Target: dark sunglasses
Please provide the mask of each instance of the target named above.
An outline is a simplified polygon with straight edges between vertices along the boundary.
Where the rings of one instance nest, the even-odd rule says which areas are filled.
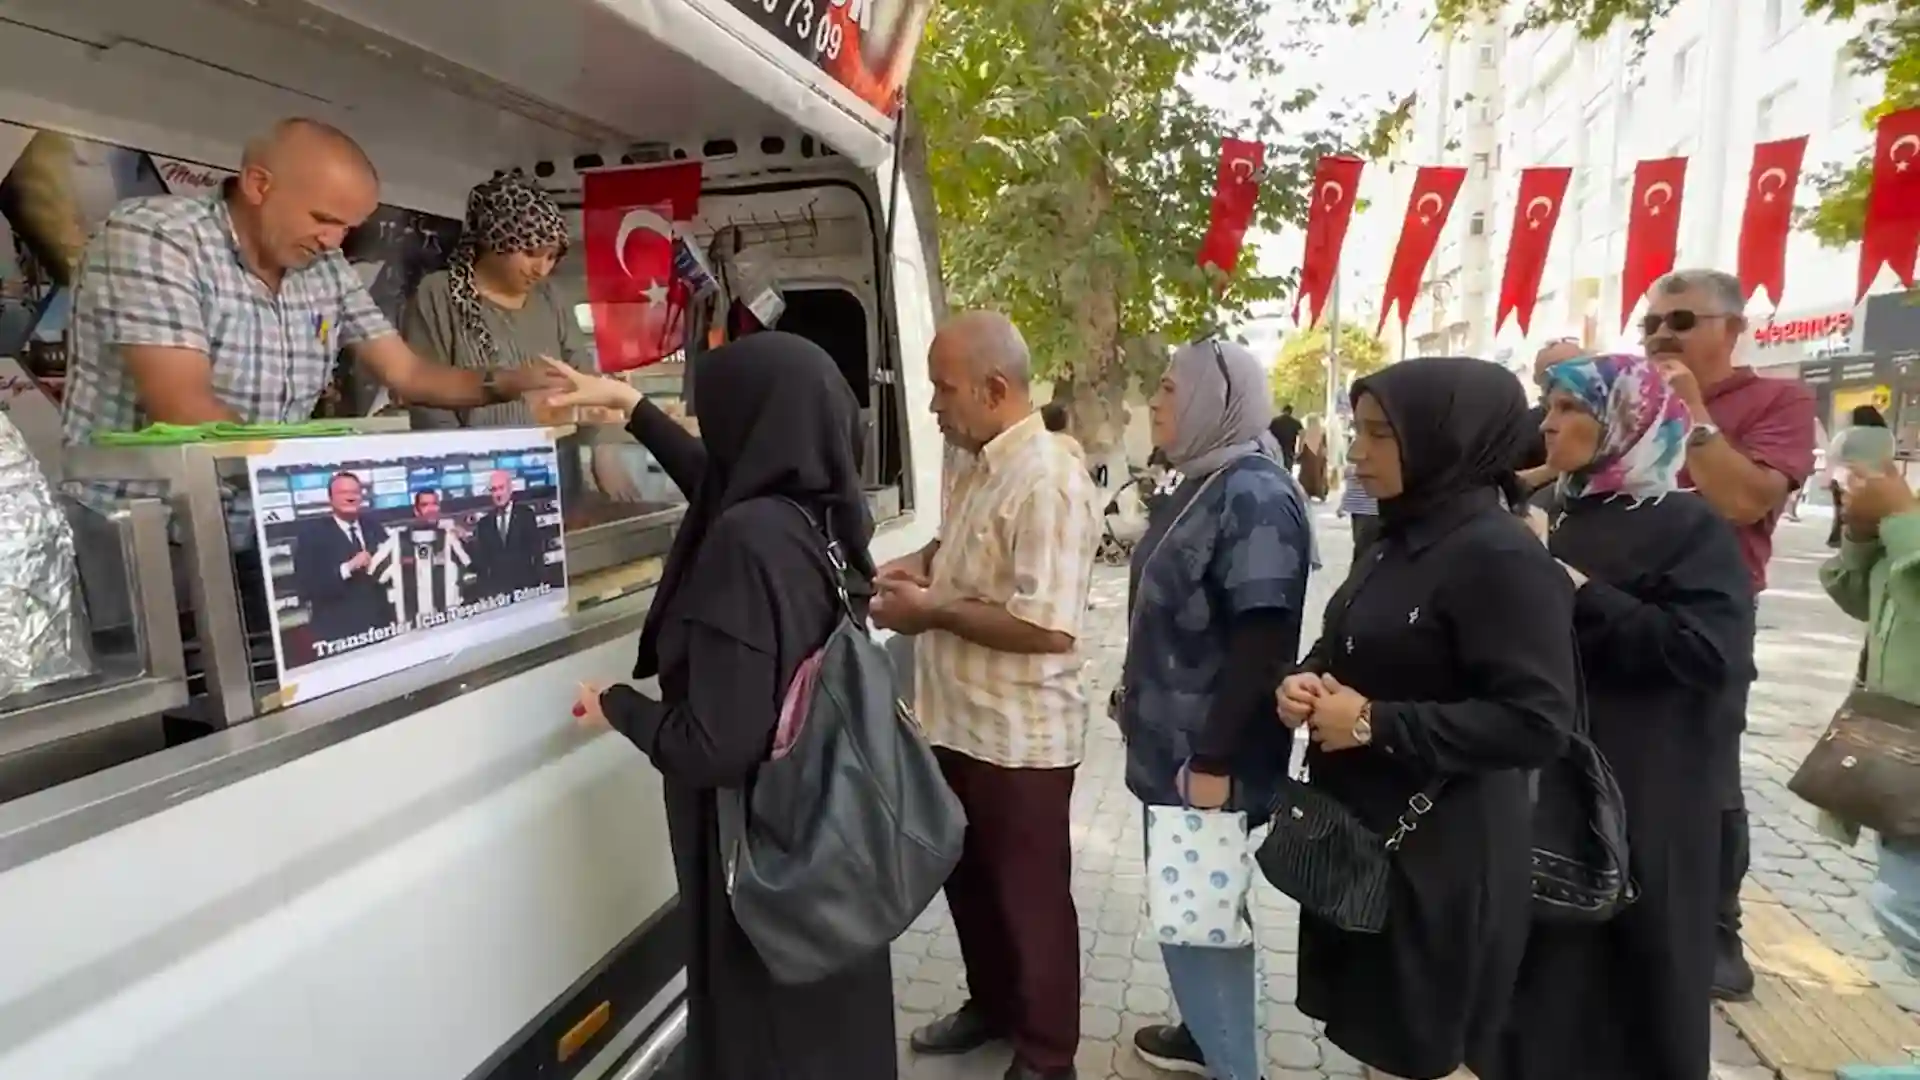
[[[1642,317],[1641,326],[1643,336],[1649,337],[1658,332],[1664,324],[1677,333],[1685,333],[1692,330],[1703,321],[1731,317],[1724,314],[1701,314],[1689,310],[1681,309],[1663,314],[1650,313]]]
[[[1224,404],[1230,408],[1233,400],[1233,386],[1228,374],[1227,364],[1218,336],[1208,335],[1191,342],[1195,346],[1204,345],[1210,348],[1224,388]]]

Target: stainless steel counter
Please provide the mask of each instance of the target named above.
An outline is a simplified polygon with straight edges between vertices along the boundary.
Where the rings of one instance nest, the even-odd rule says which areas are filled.
[[[567,504],[566,540],[569,583],[576,595],[571,613],[564,620],[291,707],[264,712],[253,664],[221,499],[222,482],[232,486],[254,445],[229,443],[134,449],[86,447],[68,460],[68,478],[154,479],[167,484],[167,499],[136,501],[112,519],[121,544],[134,655],[102,655],[100,674],[0,704],[0,766],[116,725],[150,724],[147,744],[130,753],[122,750],[47,781],[56,787],[0,782],[0,794],[32,792],[0,804],[0,872],[202,794],[449,701],[454,697],[638,632],[685,505],[612,503],[593,495]],[[192,700],[223,730],[176,747],[146,753],[158,740],[159,714],[186,707]],[[910,525],[896,488],[868,492],[870,507],[889,533]],[[202,675],[189,676],[188,652],[196,650]],[[192,650],[183,645],[183,622],[199,640]]]
[[[201,794],[213,791],[470,693],[622,637],[637,636],[651,602],[658,559],[640,559],[646,573],[602,572],[597,578],[623,577],[623,585],[610,597],[602,592],[561,621],[303,703],[0,805],[0,873]],[[142,690],[138,681],[70,699],[121,713],[185,695],[182,679],[178,691]],[[76,703],[48,707],[46,723],[88,723],[89,707]],[[913,527],[912,515],[899,513],[880,527],[876,548]],[[897,504],[897,493],[874,492],[869,501],[878,508]],[[6,716],[0,716],[0,746],[4,746]]]
[[[648,589],[502,641],[471,649],[440,663],[420,666],[300,704],[68,783],[0,805],[0,873],[161,810],[181,800],[218,789],[448,701],[486,685],[509,679],[575,652],[638,633],[653,593]]]

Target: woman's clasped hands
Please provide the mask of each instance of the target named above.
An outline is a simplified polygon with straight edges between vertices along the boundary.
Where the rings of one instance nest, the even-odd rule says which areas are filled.
[[[1275,694],[1280,718],[1289,728],[1298,729],[1303,723],[1308,727],[1310,738],[1324,751],[1337,752],[1365,745],[1371,733],[1357,731],[1367,711],[1368,699],[1355,690],[1340,683],[1334,676],[1303,671],[1286,677]]]

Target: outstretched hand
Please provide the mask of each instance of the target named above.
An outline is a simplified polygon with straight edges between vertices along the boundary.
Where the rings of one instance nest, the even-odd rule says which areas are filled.
[[[581,683],[578,688],[577,697],[572,712],[576,725],[585,730],[596,731],[608,728],[610,724],[601,704],[602,688],[593,684]]]
[[[613,408],[624,414],[631,413],[644,397],[641,392],[623,380],[588,373],[551,358],[542,358],[542,363],[551,375],[564,382],[565,388],[547,398],[547,405],[556,408],[582,407],[589,408]]]

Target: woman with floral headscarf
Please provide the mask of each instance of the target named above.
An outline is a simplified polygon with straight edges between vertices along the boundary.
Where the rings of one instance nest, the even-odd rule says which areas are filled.
[[[557,205],[534,181],[517,171],[502,174],[470,189],[463,232],[445,270],[424,277],[409,305],[402,327],[405,339],[419,355],[458,367],[485,369],[537,365],[543,357],[559,359],[580,370],[592,370],[592,342],[549,279],[569,242],[569,227]],[[517,399],[499,404],[458,411],[414,407],[412,415],[415,428],[530,426],[539,423],[527,400]],[[611,443],[621,441],[619,428],[586,428],[594,449],[593,475],[603,491],[622,498],[635,497],[633,480]]]
[[[1624,799],[1636,901],[1610,921],[1592,926],[1536,925],[1529,938],[1520,980],[1496,1060],[1474,1063],[1481,1080],[1563,1077],[1585,1080],[1702,1080],[1708,1075],[1719,815],[1707,763],[1734,747],[1729,697],[1754,676],[1751,592],[1732,530],[1698,494],[1677,489],[1691,418],[1654,365],[1639,356],[1598,356],[1564,361],[1544,371],[1546,463],[1558,474],[1562,509],[1546,542],[1576,588],[1574,629],[1583,670],[1589,736],[1610,763]]]

